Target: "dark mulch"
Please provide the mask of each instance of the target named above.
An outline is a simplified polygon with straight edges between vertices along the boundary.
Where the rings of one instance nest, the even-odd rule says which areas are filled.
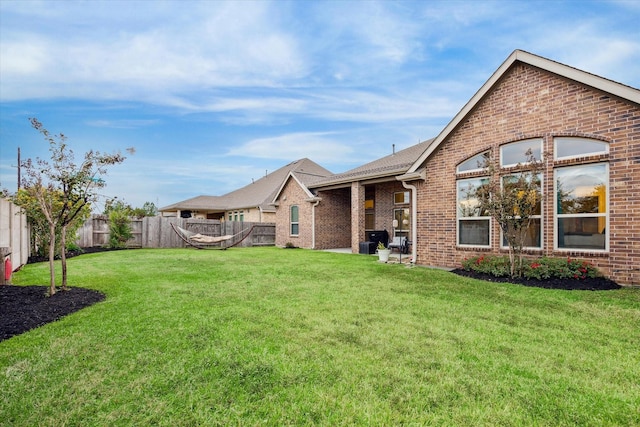
[[[24,286],[2,285],[0,289],[0,342],[7,339],[61,318],[67,315],[105,299],[105,295],[97,291],[88,289],[74,287],[66,291],[59,290],[55,295],[48,297],[48,286]]]
[[[471,271],[467,271],[463,269],[456,269],[451,271],[461,276],[470,277],[482,280],[494,282],[505,282],[519,284],[524,286],[537,287],[549,289],[574,290],[587,290],[596,291],[620,289],[621,286],[609,279],[603,277],[597,278],[575,279],[552,279],[542,280],[518,278],[514,279],[506,277],[497,277],[487,274]]]

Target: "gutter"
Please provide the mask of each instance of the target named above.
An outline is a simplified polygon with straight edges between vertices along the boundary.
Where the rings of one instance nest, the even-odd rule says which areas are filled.
[[[318,205],[322,199],[318,197],[314,197],[312,198],[304,200],[312,203],[312,236],[311,249],[316,249],[316,234],[315,213],[315,209]]]
[[[426,170],[424,168],[416,172],[410,173],[398,177],[396,178],[402,182],[403,187],[411,191],[411,233],[413,237],[411,265],[415,265],[417,258],[417,240],[418,236],[417,227],[417,187],[406,182],[412,180],[422,180],[426,181]]]

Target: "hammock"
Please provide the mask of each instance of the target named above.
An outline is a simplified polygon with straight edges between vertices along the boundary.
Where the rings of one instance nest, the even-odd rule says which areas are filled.
[[[169,223],[178,236],[186,243],[191,246],[201,249],[208,249],[213,245],[217,246],[219,245],[221,249],[226,249],[234,246],[242,242],[251,232],[255,225],[250,228],[245,229],[233,235],[215,236],[210,236],[192,232],[182,228],[172,223]],[[243,238],[236,242],[228,246],[224,246],[223,242],[233,239],[233,238],[246,232],[248,230],[249,230]]]

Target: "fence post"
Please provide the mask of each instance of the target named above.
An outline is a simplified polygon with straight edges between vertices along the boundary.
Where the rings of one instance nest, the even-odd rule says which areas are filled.
[[[5,247],[0,247],[0,285],[4,285],[8,283],[5,278],[5,258],[11,254],[10,249],[11,248]]]

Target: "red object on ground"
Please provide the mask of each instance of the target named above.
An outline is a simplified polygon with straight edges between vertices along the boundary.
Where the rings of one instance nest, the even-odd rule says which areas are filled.
[[[5,261],[5,281],[9,281],[11,279],[12,271],[12,267],[10,258],[7,258]]]

